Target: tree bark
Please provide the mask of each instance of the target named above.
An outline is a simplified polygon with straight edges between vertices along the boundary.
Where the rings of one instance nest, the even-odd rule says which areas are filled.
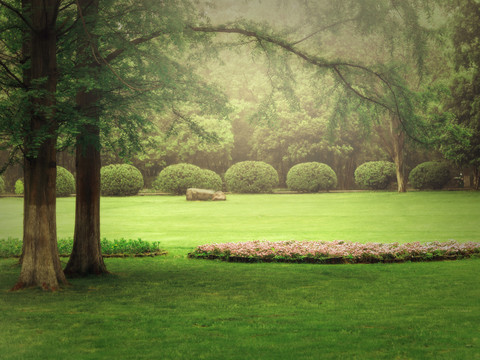
[[[397,192],[402,193],[407,192],[407,183],[405,167],[405,133],[401,128],[400,120],[393,114],[390,118],[384,118],[383,123],[376,127],[376,129],[384,145],[384,149],[388,153],[395,165],[397,182]]]
[[[480,186],[480,171],[479,167],[475,166],[473,168],[473,186],[475,190],[479,190]]]
[[[16,290],[27,287],[40,287],[46,290],[55,290],[68,283],[62,270],[57,245],[56,224],[56,127],[54,106],[57,80],[56,57],[56,40],[55,27],[58,5],[57,0],[31,0],[29,4],[23,1],[22,5],[29,5],[29,17],[32,25],[30,48],[31,62],[29,78],[32,82],[38,91],[35,96],[31,98],[32,108],[29,133],[24,140],[25,155],[24,168],[25,191],[24,196],[24,226],[22,262],[20,277],[12,290]]]
[[[76,204],[74,238],[73,249],[70,258],[64,271],[66,275],[70,277],[85,276],[92,274],[98,275],[108,273],[102,257],[100,239],[100,171],[101,165],[99,147],[99,130],[97,126],[93,125],[86,125],[82,132],[77,138],[76,159]],[[88,139],[94,140],[88,144]],[[87,94],[84,94],[85,98],[89,98]]]
[[[407,191],[407,183],[405,173],[405,134],[400,128],[400,123],[397,117],[395,115],[390,123],[390,131],[392,139],[393,153],[393,158],[396,168],[397,185],[397,189],[399,193],[403,193]]]
[[[68,277],[79,277],[93,274],[98,275],[108,273],[101,253],[100,234],[100,171],[101,167],[100,148],[100,131],[98,126],[100,114],[98,103],[101,96],[98,90],[88,90],[84,88],[77,92],[76,102],[80,115],[87,121],[82,126],[76,142],[76,204],[74,238],[72,253],[64,271]],[[95,37],[89,33],[94,28],[98,11],[98,0],[78,0],[79,12],[84,28],[79,36],[78,57],[80,61],[79,68],[89,68],[92,74],[98,71],[99,64],[93,59],[92,50],[96,51]],[[87,22],[85,16],[90,17]]]

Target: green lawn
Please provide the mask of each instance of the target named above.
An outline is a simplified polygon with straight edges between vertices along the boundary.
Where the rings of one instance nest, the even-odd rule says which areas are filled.
[[[480,192],[414,192],[403,194],[391,192],[341,193],[270,195],[229,195],[227,202],[187,202],[184,197],[154,196],[119,198],[106,197],[101,199],[101,210],[102,236],[110,239],[125,237],[160,241],[167,250],[177,255],[183,255],[197,245],[213,242],[246,241],[262,239],[275,240],[345,240],[365,242],[400,242],[446,240],[453,239],[460,241],[479,241]],[[23,200],[18,198],[1,198],[0,203],[0,238],[22,236],[22,222]],[[58,237],[72,237],[74,220],[74,198],[59,198],[57,206]]]
[[[19,268],[14,259],[0,260],[0,359],[352,359],[480,359],[480,259],[447,262],[361,265],[255,264],[240,264],[186,259],[187,252],[202,243],[264,239],[274,240],[291,239],[373,241],[427,241],[438,240],[479,241],[480,192],[414,192],[405,194],[383,193],[348,193],[301,195],[230,195],[225,203],[186,202],[183,197],[102,198],[102,236],[112,239],[122,237],[161,241],[169,256],[153,258],[106,259],[107,266],[113,274],[105,277],[72,280],[72,286],[56,293],[45,293],[39,290],[7,292],[19,275]],[[0,238],[21,236],[22,199],[1,198],[0,203]],[[58,200],[58,232],[61,237],[72,236],[74,198]]]

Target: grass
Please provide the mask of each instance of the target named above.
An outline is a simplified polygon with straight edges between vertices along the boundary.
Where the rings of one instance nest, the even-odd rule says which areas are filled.
[[[377,193],[255,196],[232,195],[223,203],[188,203],[181,197],[102,198],[102,237],[113,239],[122,237],[161,241],[160,247],[169,251],[169,255],[152,258],[106,259],[107,267],[114,274],[104,277],[72,280],[72,286],[56,293],[45,293],[39,290],[8,292],[18,277],[19,268],[14,259],[0,260],[0,357],[4,359],[111,359],[247,359],[480,359],[480,287],[478,283],[479,259],[426,263],[347,265],[273,264],[247,264],[187,259],[186,254],[196,246],[210,242],[244,241],[260,239],[277,240],[299,239],[399,242],[447,240],[479,241],[480,192],[416,192],[407,194]],[[21,237],[22,199],[0,199],[0,238]],[[73,229],[74,199],[59,199],[57,208],[59,237],[69,237]]]
[[[446,241],[452,239],[459,241],[478,241],[478,219],[480,212],[480,192],[414,192],[403,194],[388,192],[367,192],[363,193],[344,193],[265,195],[229,195],[227,202],[186,202],[184,197],[164,196],[146,196],[127,198],[104,197],[101,201],[101,236],[110,239],[129,238],[160,242],[160,246],[177,255],[182,256],[195,247],[204,243],[261,240],[343,240],[365,242],[381,242]],[[14,237],[22,238],[22,226],[23,198],[0,198],[0,238]],[[57,230],[59,238],[72,237],[74,224],[74,198],[59,198],[57,204]]]

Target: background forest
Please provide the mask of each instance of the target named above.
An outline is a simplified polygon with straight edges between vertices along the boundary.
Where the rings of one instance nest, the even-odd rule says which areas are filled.
[[[131,163],[141,171],[148,189],[163,167],[178,163],[191,163],[223,175],[230,166],[244,160],[266,161],[278,171],[281,186],[285,186],[287,172],[295,164],[312,161],[324,163],[333,168],[338,178],[337,189],[355,189],[354,170],[366,161],[385,160],[395,162],[406,178],[416,165],[428,160],[449,160],[453,176],[465,175],[466,186],[478,186],[478,54],[478,2],[471,0],[449,5],[441,1],[417,3],[418,13],[409,13],[399,6],[397,17],[410,15],[412,24],[418,27],[407,36],[390,24],[375,25],[375,14],[362,14],[342,3],[335,9],[323,1],[239,1],[223,0],[212,2],[177,2],[178,8],[189,11],[213,27],[224,24],[265,29],[301,47],[305,52],[319,54],[330,61],[338,59],[375,68],[379,64],[406,87],[404,93],[414,112],[403,120],[358,101],[358,96],[341,87],[331,74],[287,53],[282,53],[256,41],[221,33],[207,41],[197,38],[171,39],[177,63],[173,65],[171,59],[161,57],[150,48],[166,45],[160,42],[133,49],[129,57],[116,64],[119,76],[126,84],[135,86],[134,79],[144,79],[147,84],[163,81],[168,83],[169,90],[140,96],[132,92],[118,96],[107,75],[91,73],[88,81],[102,82],[107,91],[102,108],[102,164]],[[16,142],[7,136],[0,156],[1,164],[18,162],[6,170],[4,176],[7,189],[13,191],[15,180],[24,177],[20,153],[9,159]],[[71,138],[76,130],[67,130],[59,138],[57,163],[75,174],[75,156]],[[383,91],[362,73],[350,73],[347,80],[363,93]],[[183,75],[163,79],[152,73],[169,71],[175,65]],[[107,48],[115,38],[114,33],[98,36],[99,48]],[[58,90],[66,99],[70,82],[66,75]],[[128,26],[135,26],[135,12],[131,12]],[[8,71],[6,51],[1,62]],[[380,17],[385,9],[379,3],[377,10]],[[192,78],[202,85],[192,87]],[[5,86],[1,96],[9,96]],[[8,76],[1,76],[6,86]],[[171,23],[164,26],[175,26],[175,19]],[[66,112],[64,116],[75,116]]]

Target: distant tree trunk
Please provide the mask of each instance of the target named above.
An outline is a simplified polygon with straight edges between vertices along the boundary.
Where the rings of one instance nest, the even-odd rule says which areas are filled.
[[[476,166],[473,169],[473,186],[475,190],[479,190],[480,186],[480,168]]]
[[[377,131],[384,144],[384,148],[390,156],[395,165],[397,182],[397,189],[399,193],[403,193],[407,191],[407,184],[405,164],[405,134],[400,127],[399,119],[395,116],[393,116],[385,120],[383,124],[377,127]],[[388,131],[386,128],[388,125]]]
[[[108,273],[101,253],[100,234],[100,170],[101,166],[100,149],[99,113],[98,104],[100,97],[98,90],[81,89],[77,94],[76,99],[77,107],[81,115],[88,120],[82,127],[76,141],[76,204],[74,238],[72,253],[65,269],[65,274],[70,277],[86,276],[92,274],[98,275]],[[96,48],[96,44],[92,43],[96,39],[88,31],[94,28],[98,11],[98,0],[79,0],[79,16],[83,17],[82,22],[87,15],[90,20],[85,22],[85,27],[79,37],[79,51],[80,67],[89,67],[93,73],[98,70],[98,65],[92,57],[92,46]]]
[[[30,48],[31,61],[29,79],[38,81],[37,85],[38,92],[35,97],[31,99],[33,110],[31,114],[29,133],[24,140],[25,153],[24,168],[25,191],[24,196],[24,226],[22,264],[20,276],[12,291],[27,287],[40,287],[46,290],[55,290],[67,283],[66,279],[62,270],[57,245],[56,226],[56,128],[54,106],[57,80],[56,57],[56,36],[55,31],[56,17],[59,3],[55,0],[32,0],[28,2],[22,2],[22,6],[29,9],[29,16],[32,26]]]
[[[393,151],[393,159],[396,167],[397,187],[399,193],[403,193],[407,191],[407,184],[405,170],[405,133],[401,130],[398,118],[394,117],[390,124],[390,131],[392,139]]]

